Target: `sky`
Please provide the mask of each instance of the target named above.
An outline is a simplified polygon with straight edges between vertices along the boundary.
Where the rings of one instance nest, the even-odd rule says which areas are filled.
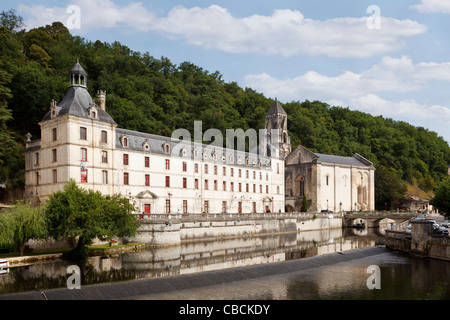
[[[252,88],[270,98],[276,98],[281,102],[317,100],[330,104],[410,123],[436,132],[450,143],[450,32],[450,0],[318,0],[314,1],[292,0],[271,1],[265,0],[233,0],[221,1],[161,0],[143,1],[113,0],[20,0],[15,2],[0,0],[0,10],[15,9],[23,18],[28,30],[58,21],[64,23],[71,33],[92,41],[112,42],[117,41],[135,51],[149,54],[156,58],[167,57],[176,65],[188,61],[212,73],[218,70],[225,82],[237,82],[239,86]]]

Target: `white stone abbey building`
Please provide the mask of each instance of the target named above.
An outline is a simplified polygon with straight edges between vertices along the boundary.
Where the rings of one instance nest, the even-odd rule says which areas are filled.
[[[121,129],[106,111],[106,92],[98,92],[98,105],[94,102],[87,89],[87,75],[78,61],[69,73],[69,87],[63,100],[58,104],[52,101],[48,112],[39,124],[41,128],[41,139],[32,141],[28,135],[25,158],[26,164],[25,196],[29,201],[42,203],[54,192],[62,189],[70,179],[74,179],[78,185],[108,194],[122,194],[134,202],[141,217],[151,214],[184,213],[233,213],[301,211],[302,200],[305,195],[309,203],[308,211],[333,211],[374,210],[374,168],[371,162],[356,153],[353,157],[342,157],[313,153],[300,145],[292,152],[287,126],[287,114],[278,101],[274,102],[266,116],[266,128],[260,136],[258,147],[251,147],[249,152],[198,143],[145,133]]]
[[[78,62],[69,73],[69,87],[63,100],[58,104],[52,101],[48,112],[39,124],[41,129],[41,139],[32,141],[29,135],[26,147],[26,178],[25,195],[28,200],[43,203],[54,192],[62,189],[70,179],[74,179],[78,185],[108,194],[120,193],[134,201],[141,218],[147,214],[188,213],[285,212],[284,171],[284,157],[278,152],[269,148],[258,148],[261,152],[244,152],[161,136],[121,129],[106,111],[106,93],[99,91],[98,96],[98,105],[94,102],[87,89],[87,74]],[[288,143],[286,114],[277,114],[277,108],[270,108],[265,125],[272,129],[283,123],[284,130],[279,130],[280,144],[284,154]]]

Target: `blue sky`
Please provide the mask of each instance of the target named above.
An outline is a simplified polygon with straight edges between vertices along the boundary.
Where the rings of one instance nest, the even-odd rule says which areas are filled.
[[[28,28],[43,26],[57,20],[65,23],[73,35],[79,35],[89,40],[111,42],[118,41],[135,51],[146,52],[157,58],[164,56],[176,64],[189,61],[211,72],[219,71],[226,82],[236,81],[240,86],[253,88],[267,97],[277,98],[282,102],[312,100],[319,100],[327,103],[407,122],[433,130],[450,143],[450,42],[447,34],[450,29],[450,0],[341,0],[318,0],[314,1],[292,0],[278,1],[258,0],[196,1],[184,0],[164,1],[92,0],[38,1],[20,0],[14,3],[1,0],[0,10],[15,9],[23,17]]]

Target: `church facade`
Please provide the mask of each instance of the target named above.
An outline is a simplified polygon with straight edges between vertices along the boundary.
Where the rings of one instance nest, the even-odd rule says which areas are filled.
[[[326,210],[335,212],[346,211],[373,211],[375,207],[375,195],[374,173],[375,169],[372,163],[357,153],[350,157],[337,156],[314,153],[300,145],[286,158],[285,176],[286,190],[286,211],[302,211],[302,203],[304,195],[308,203],[308,211],[318,212]]]
[[[42,203],[47,200],[51,193],[61,190],[71,178],[80,186],[107,194],[122,194],[134,202],[139,215],[176,213],[281,212],[285,210],[284,174],[284,156],[277,151],[281,146],[284,153],[288,142],[286,115],[277,113],[276,105],[267,116],[267,124],[275,138],[285,139],[273,148],[259,147],[251,153],[182,140],[119,128],[107,112],[105,92],[98,91],[98,104],[94,102],[87,89],[87,75],[78,61],[69,73],[69,85],[66,95],[60,103],[51,102],[50,109],[39,124],[41,129],[41,140],[32,140],[28,134],[25,154],[26,168],[25,195],[29,201]]]

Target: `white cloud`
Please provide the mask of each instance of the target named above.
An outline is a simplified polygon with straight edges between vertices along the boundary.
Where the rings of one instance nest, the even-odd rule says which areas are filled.
[[[93,28],[102,28],[127,27],[137,31],[148,31],[148,26],[152,24],[155,17],[153,13],[144,8],[141,2],[131,2],[124,6],[120,6],[111,0],[73,0],[65,7],[60,7],[48,8],[39,4],[34,4],[30,6],[21,4],[18,7],[19,12],[24,13],[28,16],[25,22],[28,29],[39,27],[57,21],[66,24],[72,13],[66,10],[71,5],[79,6],[80,10],[81,27],[80,32],[84,33]]]
[[[446,125],[450,125],[450,110],[448,107],[437,105],[430,105],[421,104],[412,99],[395,102],[384,99],[374,94],[367,94],[367,95],[352,99],[349,100],[348,104],[354,108],[356,108],[361,111],[376,115],[382,115],[385,117],[390,117],[396,119],[403,119],[416,122],[419,120],[421,121],[430,120],[434,120]]]
[[[302,54],[317,55],[324,55],[332,57],[367,57],[401,49],[405,46],[404,38],[414,36],[426,32],[426,26],[410,20],[399,20],[387,17],[381,17],[381,28],[373,30],[367,27],[368,17],[354,18],[350,17],[330,19],[322,21],[305,18],[301,12],[296,10],[275,10],[271,16],[253,15],[242,18],[233,17],[227,9],[214,4],[206,8],[175,6],[168,13],[166,17],[156,17],[154,13],[144,8],[141,2],[131,2],[121,7],[111,0],[74,0],[70,3],[80,7],[82,15],[82,32],[95,28],[109,28],[123,26],[136,31],[157,31],[169,37],[182,39],[193,45],[234,53],[260,53],[287,56]],[[58,20],[64,23],[67,18],[64,8],[46,8],[41,5],[20,5],[19,11],[27,13],[26,23],[32,28]]]
[[[188,43],[198,45],[208,49],[215,49],[235,53],[243,53],[254,52],[290,56],[299,54],[322,55],[333,57],[365,57],[397,50],[404,46],[402,38],[420,34],[426,31],[426,26],[410,20],[401,20],[385,17],[381,17],[381,29],[372,30],[367,27],[367,17],[355,18],[336,18],[323,21],[308,19],[299,11],[293,10],[275,10],[271,16],[254,15],[243,18],[234,18],[228,10],[217,5],[213,5],[207,8],[187,8],[180,6],[176,6],[169,12],[167,17],[159,19],[155,28],[160,31],[186,39]]]
[[[380,63],[373,66],[369,69],[360,73],[356,73],[349,71],[344,71],[337,76],[332,77],[320,74],[314,71],[310,71],[293,78],[283,79],[277,79],[265,73],[254,75],[247,75],[244,80],[246,86],[251,87],[264,93],[269,96],[277,96],[289,100],[295,100],[300,99],[306,96],[313,96],[324,99],[349,99],[377,92],[407,92],[418,91],[425,88],[429,82],[435,80],[450,81],[450,63],[446,62],[442,63],[431,62],[414,64],[410,57],[403,56],[399,58],[383,57]]]
[[[416,5],[412,5],[411,7],[423,13],[443,13],[450,14],[450,1],[446,0],[421,0],[421,3]]]

